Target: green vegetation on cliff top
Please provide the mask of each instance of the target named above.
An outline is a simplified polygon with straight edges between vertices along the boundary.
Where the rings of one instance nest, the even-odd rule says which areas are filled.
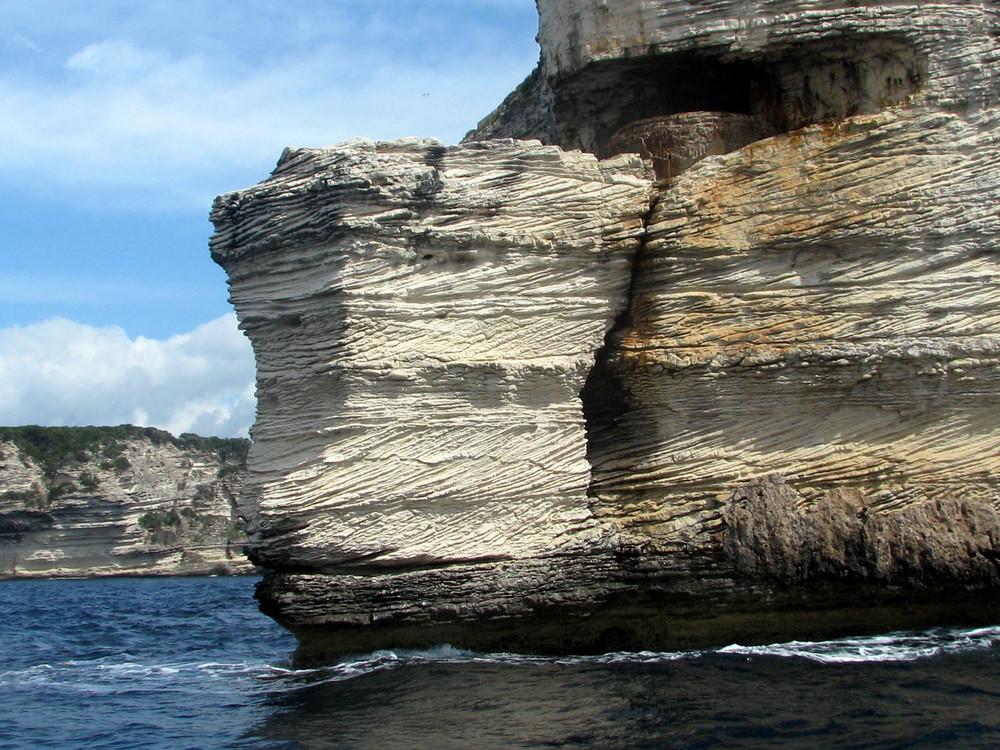
[[[128,463],[122,454],[125,440],[146,440],[155,445],[171,444],[182,450],[217,454],[222,463],[241,468],[245,467],[250,441],[243,438],[202,437],[191,433],[185,433],[177,437],[163,430],[126,424],[117,426],[47,427],[34,425],[13,427],[0,427],[0,442],[13,442],[50,476],[69,463],[84,461],[98,453],[113,464],[125,462],[123,468],[127,468]]]

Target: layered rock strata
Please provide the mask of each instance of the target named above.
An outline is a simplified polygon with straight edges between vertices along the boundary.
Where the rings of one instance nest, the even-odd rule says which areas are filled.
[[[139,428],[30,428],[6,429],[0,444],[0,578],[79,577],[138,575],[251,574],[254,570],[241,551],[246,538],[235,511],[235,498],[240,493],[245,467],[245,448],[239,440],[215,440],[178,441],[161,432]],[[52,446],[69,446],[53,452]]]
[[[599,532],[587,508],[586,426],[579,396],[604,337],[627,303],[629,272],[651,196],[649,168],[633,155],[601,163],[593,156],[509,140],[448,149],[433,141],[358,142],[327,149],[288,151],[271,179],[248,191],[221,197],[214,208],[213,256],[229,271],[232,298],[257,354],[259,413],[243,502],[255,537],[249,551],[255,562],[279,570],[332,572],[383,570],[526,558],[588,548]]]
[[[257,351],[261,404],[245,511],[253,524],[252,558],[272,569],[259,591],[263,606],[302,637],[304,661],[355,648],[450,641],[475,647],[586,650],[801,635],[805,612],[827,605],[840,613],[807,622],[812,635],[831,623],[859,627],[852,605],[979,591],[972,610],[950,609],[950,619],[983,617],[1000,583],[998,489],[1000,327],[993,313],[1000,233],[999,18],[996,3],[934,5],[540,0],[542,59],[539,69],[458,148],[415,142],[287,152],[271,180],[216,202],[213,252],[230,274],[233,300]],[[784,631],[771,616],[796,607]]]

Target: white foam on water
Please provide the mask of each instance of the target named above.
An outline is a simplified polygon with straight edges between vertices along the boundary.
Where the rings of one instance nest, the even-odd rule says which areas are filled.
[[[817,642],[797,641],[759,646],[747,646],[735,644],[719,649],[716,653],[752,656],[769,656],[806,659],[823,663],[865,663],[914,661],[939,656],[992,650],[1000,646],[1000,626],[974,629],[938,629],[922,632],[902,632],[870,637],[848,638]]]
[[[591,658],[595,663],[602,664],[635,663],[658,663],[697,658],[701,657],[705,652],[701,651],[669,652],[662,652],[642,651],[640,652],[614,652]]]
[[[447,644],[424,650],[385,650],[348,658],[334,666],[311,670],[290,670],[270,675],[280,677],[292,676],[313,679],[323,682],[350,679],[378,672],[417,664],[438,663],[462,664],[467,663],[517,665],[603,665],[664,663],[702,658],[712,654],[798,658],[824,663],[871,663],[912,661],[944,655],[987,651],[1000,648],[1000,626],[972,629],[937,629],[921,632],[903,632],[874,636],[847,638],[825,641],[796,641],[758,646],[731,645],[713,650],[670,652],[641,651],[637,652],[613,652],[600,655],[552,657],[505,653],[478,653],[457,649]]]
[[[228,689],[235,680],[288,675],[291,670],[264,663],[238,662],[195,662],[152,664],[128,660],[115,661],[119,656],[93,660],[72,660],[60,663],[35,665],[24,669],[0,672],[0,689],[7,687],[58,689],[69,692],[93,694],[111,694],[126,690],[172,689],[185,690]]]
[[[384,650],[348,657],[335,665],[312,669],[298,669],[262,662],[219,662],[143,663],[127,653],[99,659],[40,664],[23,669],[0,672],[0,687],[49,687],[89,693],[109,693],[126,687],[146,689],[174,685],[198,685],[200,689],[215,687],[225,689],[236,680],[268,681],[270,690],[296,690],[305,683],[311,685],[349,680],[380,672],[425,664],[553,665],[557,666],[651,664],[698,659],[713,654],[804,659],[829,664],[896,662],[913,661],[947,655],[1000,649],[1000,626],[972,629],[940,629],[821,641],[796,641],[758,646],[734,644],[715,650],[671,652],[613,652],[600,655],[551,657],[506,653],[480,653],[459,649],[447,644],[420,650]]]
[[[456,648],[447,643],[432,648],[419,650],[380,650],[367,654],[347,657],[337,664],[326,667],[298,670],[273,669],[269,674],[261,675],[263,679],[282,681],[287,680],[290,688],[297,687],[303,679],[313,685],[348,680],[380,672],[425,664],[551,665],[560,666],[666,662],[700,657],[703,652],[616,652],[599,655],[573,656],[542,656],[511,653],[480,653]]]

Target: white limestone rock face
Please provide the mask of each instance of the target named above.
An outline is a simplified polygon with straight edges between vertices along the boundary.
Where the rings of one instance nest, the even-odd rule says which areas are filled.
[[[303,663],[370,647],[450,642],[476,648],[581,651],[819,635],[819,630],[769,630],[757,610],[803,601],[842,608],[920,593],[1000,589],[1000,431],[1000,320],[994,313],[1000,226],[1000,20],[997,3],[888,4],[631,0],[540,0],[542,65],[460,148],[418,141],[287,152],[271,180],[216,202],[213,254],[229,273],[233,301],[257,352],[260,405],[244,511],[250,519],[252,558],[273,570],[257,592],[264,608],[301,636]],[[597,160],[631,141],[668,144],[659,176],[635,156]],[[739,123],[747,138],[728,137],[718,123]],[[870,624],[870,610],[844,626],[848,632]],[[686,124],[700,142],[683,143]]]
[[[183,448],[163,440],[119,436],[98,440],[69,454],[42,461],[13,440],[0,441],[0,578],[88,577],[134,575],[250,574],[255,570],[241,551],[246,538],[235,512],[235,497],[239,494],[245,465],[241,456],[223,454],[211,449]],[[47,428],[30,428],[36,437]],[[53,428],[70,431],[77,428]]]
[[[649,141],[670,140],[666,124],[677,118],[747,117],[775,135],[697,162],[688,172],[666,171],[635,271],[630,316],[612,335],[606,382],[621,388],[621,406],[593,428],[590,450],[598,515],[633,543],[669,554],[713,547],[727,532],[726,511],[735,484],[781,474],[807,510],[831,492],[858,491],[866,512],[891,513],[925,502],[974,502],[991,510],[997,499],[996,355],[1000,334],[992,311],[998,230],[1000,4],[978,3],[708,2],[649,0],[539,0],[541,65],[531,79],[469,137],[536,134],[549,142],[602,154],[620,148],[615,139],[636,129]]]
[[[534,143],[501,141],[446,148],[431,140],[384,143],[356,141],[329,148],[287,151],[271,178],[252,189],[219,197],[214,208],[213,255],[229,274],[232,300],[257,355],[259,407],[243,510],[248,518],[253,560],[278,571],[349,572],[352,568],[395,568],[518,559],[593,547],[598,531],[586,500],[590,478],[581,390],[611,324],[627,303],[631,264],[651,198],[650,168],[633,155],[607,161]]]
[[[635,278],[630,319],[618,335],[611,365],[625,390],[628,409],[592,448],[596,493],[603,499],[601,516],[659,546],[707,545],[717,536],[733,485],[780,473],[808,510],[832,491],[853,490],[865,514],[889,514],[921,503],[964,502],[994,510],[1000,497],[1000,329],[995,281],[1000,270],[1000,121],[995,110],[968,117],[913,108],[898,109],[807,128],[702,161],[664,188],[653,214]]]

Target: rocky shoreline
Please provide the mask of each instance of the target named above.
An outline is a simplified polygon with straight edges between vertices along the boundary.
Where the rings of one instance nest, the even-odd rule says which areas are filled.
[[[0,579],[27,578],[130,576],[246,575],[258,572],[241,551],[246,538],[236,511],[236,500],[244,481],[249,440],[206,438],[188,434],[179,438],[159,430],[129,426],[66,428],[27,427],[0,428]]]

